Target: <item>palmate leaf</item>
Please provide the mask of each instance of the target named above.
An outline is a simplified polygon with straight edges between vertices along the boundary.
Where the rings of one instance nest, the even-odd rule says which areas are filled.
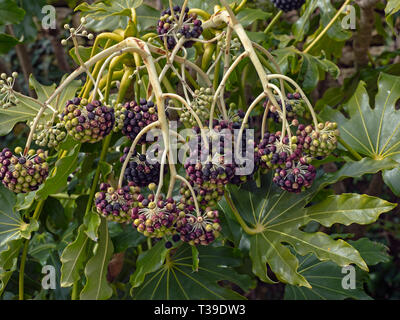
[[[162,241],[146,253],[146,261],[138,262],[138,268],[142,269],[132,274],[131,283],[133,287],[131,293],[134,299],[175,300],[186,300],[209,299],[215,300],[224,299],[243,299],[242,296],[231,290],[218,285],[218,281],[227,280],[236,284],[247,292],[254,284],[254,283],[248,275],[242,275],[237,273],[233,268],[240,266],[242,260],[234,256],[233,249],[225,247],[197,247],[198,253],[199,264],[193,265],[193,253],[190,245],[184,244],[179,247],[164,263],[166,250]],[[145,268],[150,268],[149,273],[144,276],[143,270],[148,270]],[[160,263],[160,251],[163,252],[164,259],[161,257]],[[199,270],[196,272],[192,271],[194,266]],[[154,262],[157,267],[152,267]]]
[[[38,229],[38,224],[36,220],[33,220],[29,223],[24,222],[19,213],[13,209],[16,203],[16,199],[15,194],[7,189],[1,185],[0,188],[0,246],[4,245],[8,242],[12,240],[23,238],[30,239],[31,233]]]
[[[367,277],[366,273],[356,268],[356,289],[346,288],[342,287],[342,281],[346,274],[342,272],[342,268],[330,261],[319,261],[314,255],[310,254],[303,257],[298,255],[299,263],[299,273],[303,275],[309,282],[312,286],[312,289],[290,285],[286,285],[285,290],[285,299],[292,300],[336,300],[349,298],[370,300],[371,299],[364,291],[363,285]],[[387,253],[388,248],[380,243],[374,242],[366,238],[362,238],[356,241],[349,241],[350,244],[357,249],[362,257],[369,266],[375,265],[381,262],[386,262],[390,260],[390,256]]]
[[[356,275],[356,289],[344,289],[342,285],[342,280],[347,275],[342,273],[342,268],[331,261],[321,261],[312,254],[309,254],[305,256],[296,256],[299,260],[299,267],[298,272],[307,279],[313,289],[290,285],[286,285],[284,300],[341,300],[350,298],[360,300],[372,300],[364,291],[363,286],[365,278],[365,273],[357,268]]]
[[[346,177],[356,176],[379,171],[383,168],[389,168],[394,164],[390,160],[383,166],[379,166],[382,162],[368,159],[346,165],[340,170],[334,174],[326,175],[315,182],[312,188],[299,194],[292,194],[281,190],[273,183],[271,173],[262,177],[261,188],[256,187],[255,182],[250,182],[241,187],[231,186],[229,190],[234,205],[241,216],[257,233],[243,236],[249,244],[249,254],[253,264],[252,270],[262,281],[273,282],[267,275],[267,263],[279,280],[286,283],[310,287],[309,283],[303,275],[298,272],[298,260],[291,252],[287,244],[302,256],[313,252],[321,261],[330,260],[340,266],[355,264],[365,270],[369,270],[357,250],[342,240],[333,240],[327,235],[321,232],[313,233],[302,232],[300,228],[311,221],[315,221],[327,227],[335,223],[341,223],[347,225],[351,223],[368,224],[376,221],[380,214],[392,210],[396,205],[380,199],[364,195],[352,194],[345,194],[338,196],[329,196],[323,202],[309,207],[305,207],[321,188]],[[228,217],[232,217],[232,212],[225,207],[225,213]],[[358,166],[358,170],[353,169]]]
[[[380,160],[388,158],[396,161],[400,163],[400,111],[395,109],[395,105],[400,96],[400,77],[390,75],[381,73],[378,80],[378,92],[375,98],[375,105],[372,109],[373,102],[370,99],[364,82],[360,82],[354,95],[343,107],[349,114],[349,118],[346,118],[341,112],[328,107],[325,107],[320,116],[324,119],[337,122],[343,139],[347,144],[360,154],[373,159]],[[399,173],[398,167],[388,172],[384,170],[383,175],[385,183],[391,188],[394,193],[400,195],[400,187],[398,179]]]

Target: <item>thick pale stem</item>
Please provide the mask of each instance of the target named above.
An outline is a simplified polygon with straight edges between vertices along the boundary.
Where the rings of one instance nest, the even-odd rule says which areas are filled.
[[[155,201],[158,201],[161,190],[163,186],[164,176],[164,169],[167,156],[168,150],[168,148],[165,148],[164,153],[163,151],[160,168],[160,173],[159,182],[155,197]]]
[[[268,118],[269,109],[271,104],[270,101],[268,101],[266,106],[264,112],[262,120],[261,133],[261,139],[263,139],[266,130],[267,116]]]

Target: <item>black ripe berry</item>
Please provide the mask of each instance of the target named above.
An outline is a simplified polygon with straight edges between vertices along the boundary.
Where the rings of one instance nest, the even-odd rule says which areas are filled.
[[[118,107],[117,110],[118,115],[117,120],[117,127],[121,130],[123,135],[127,136],[130,140],[134,140],[141,130],[145,127],[154,122],[158,121],[157,108],[152,101],[148,101],[142,98],[139,103],[139,104],[135,101],[128,102],[123,106]],[[138,143],[139,144],[146,144],[146,135],[143,135]]]
[[[88,142],[93,143],[100,141],[112,131],[115,121],[114,109],[106,106],[102,105],[100,101],[95,100],[89,103],[85,99],[75,98],[72,100],[68,101],[61,116],[61,123],[66,129],[69,135],[70,135],[76,140],[82,143]]]
[[[171,241],[167,241],[165,244],[165,248],[170,249],[173,245]]]
[[[287,12],[293,10],[298,10],[305,2],[305,0],[271,0],[275,7],[285,12]]]

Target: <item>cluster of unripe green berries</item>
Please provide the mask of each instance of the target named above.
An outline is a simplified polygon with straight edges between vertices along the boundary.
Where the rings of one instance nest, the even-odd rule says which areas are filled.
[[[27,155],[22,155],[22,147],[17,147],[14,152],[20,156],[15,155],[7,148],[3,149],[0,154],[0,179],[7,188],[16,193],[26,193],[37,190],[47,177],[49,171],[49,167],[46,161],[47,155],[44,151],[40,149],[36,151],[32,149],[28,151]]]
[[[0,76],[0,93],[1,97],[0,104],[1,107],[5,108],[5,109],[17,104],[20,100],[17,98],[13,89],[14,84],[18,74],[17,72],[13,72],[11,77],[9,77],[4,73],[3,72]]]
[[[61,142],[65,139],[67,133],[66,132],[62,123],[57,123],[53,126],[52,122],[50,121],[45,124],[46,125],[40,124],[37,126],[33,135],[33,139],[38,146],[43,147],[55,148]],[[31,128],[33,125],[33,121],[29,125]]]
[[[86,99],[75,98],[72,100],[68,101],[61,116],[61,123],[66,129],[69,135],[70,135],[76,140],[82,143],[88,142],[92,144],[101,140],[110,133],[113,128],[115,122],[114,109],[106,106],[102,105],[100,101],[95,100],[89,103]]]
[[[81,25],[76,28],[72,27],[68,24],[66,24],[64,25],[64,29],[69,31],[70,32],[70,36],[66,39],[62,39],[61,42],[62,45],[65,46],[68,44],[68,40],[72,37],[78,37],[78,36],[86,38],[90,40],[94,39],[94,35],[91,33],[87,33],[89,32],[83,29],[83,28],[87,21],[85,17],[82,17],[81,20]]]
[[[192,110],[196,113],[202,123],[203,123],[209,118],[210,114],[210,110],[213,99],[212,88],[207,88],[202,87],[199,89],[195,90],[194,94],[195,94],[194,98],[191,105]],[[192,126],[197,126],[198,124],[191,112],[185,109],[180,116],[180,121],[188,124]]]

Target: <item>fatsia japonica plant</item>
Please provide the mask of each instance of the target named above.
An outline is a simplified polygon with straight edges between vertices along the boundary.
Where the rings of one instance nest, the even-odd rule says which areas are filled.
[[[308,94],[326,74],[338,76],[337,66],[325,56],[312,55],[312,48],[331,27],[338,28],[338,17],[350,1],[346,1],[334,16],[327,11],[337,10],[321,1],[306,1],[312,8],[321,7],[321,33],[301,52],[294,46],[282,46],[271,53],[267,44],[270,31],[285,11],[304,10],[305,1],[273,0],[276,10],[270,12],[246,7],[246,1],[221,1],[212,5],[199,1],[166,1],[164,10],[156,10],[137,0],[82,3],[75,10],[81,12],[81,23],[78,27],[64,26],[68,36],[61,44],[72,47],[70,54],[79,67],[64,77],[59,85],[43,86],[31,76],[30,85],[36,92],[37,98],[25,96],[13,89],[17,74],[1,75],[0,133],[5,135],[19,122],[25,122],[30,129],[25,145],[3,149],[0,154],[1,205],[0,212],[0,294],[17,279],[19,298],[46,298],[46,292],[39,288],[26,291],[26,273],[40,273],[40,265],[53,265],[57,271],[57,296],[63,299],[242,299],[259,281],[271,284],[281,282],[286,284],[286,298],[352,298],[367,299],[361,278],[366,276],[369,266],[385,260],[385,248],[367,239],[347,242],[326,232],[332,225],[371,224],[383,213],[391,211],[397,205],[377,197],[355,193],[333,194],[331,186],[345,179],[382,172],[386,184],[398,193],[399,116],[395,105],[400,96],[400,77],[381,73],[374,102],[362,81],[342,109],[326,105],[315,107]],[[356,266],[358,278],[356,290],[348,291],[341,287],[341,267]],[[303,15],[294,28],[296,41],[301,41],[310,26]],[[275,17],[261,35],[247,28],[255,21],[266,20]],[[341,167],[334,172],[324,172],[323,165],[336,162]],[[317,276],[340,280],[321,285]],[[93,40],[92,47],[80,46],[80,38]],[[346,31],[336,35],[346,40]]]

